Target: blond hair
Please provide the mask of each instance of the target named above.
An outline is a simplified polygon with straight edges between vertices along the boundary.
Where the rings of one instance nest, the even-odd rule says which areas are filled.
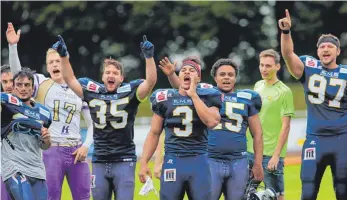
[[[259,58],[266,57],[273,57],[275,61],[275,64],[279,64],[280,62],[280,54],[276,51],[272,49],[268,49],[263,51],[259,54]]]
[[[47,63],[47,59],[49,55],[54,53],[58,54],[58,53],[55,49],[51,48],[49,48],[46,52],[46,65]]]

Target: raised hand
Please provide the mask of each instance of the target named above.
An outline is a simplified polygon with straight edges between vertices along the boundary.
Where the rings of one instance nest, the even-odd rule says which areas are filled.
[[[68,50],[67,52],[67,47],[64,41],[64,40],[61,35],[58,35],[58,41],[54,44],[53,44],[52,48],[56,50],[59,54],[61,57],[65,57],[69,55]]]
[[[154,45],[150,42],[147,40],[147,38],[145,34],[143,37],[143,42],[140,43],[140,47],[143,53],[145,58],[148,59],[153,57],[154,55]]]
[[[291,26],[291,19],[288,9],[285,10],[286,17],[283,18],[278,21],[279,27],[280,29],[284,31],[289,30],[290,30]]]
[[[159,62],[159,67],[163,72],[165,75],[169,76],[173,74],[175,72],[177,61],[176,61],[172,64],[168,58],[166,57],[160,61]]]
[[[8,43],[12,45],[13,44],[15,44],[19,42],[21,31],[22,30],[18,29],[17,33],[16,33],[12,23],[10,22],[9,21],[8,26],[6,33],[6,36]]]

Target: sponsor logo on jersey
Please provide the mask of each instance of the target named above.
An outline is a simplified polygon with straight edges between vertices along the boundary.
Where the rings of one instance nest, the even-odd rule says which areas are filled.
[[[176,181],[176,169],[165,169],[164,172],[164,182],[172,182]]]
[[[167,163],[168,164],[173,164],[173,160],[171,159],[169,159]]]
[[[252,94],[245,92],[237,92],[237,96],[238,98],[242,98],[251,100],[252,98]]]
[[[40,107],[39,110],[40,114],[44,115],[46,118],[50,118],[50,112]]]
[[[316,148],[314,147],[310,148],[306,148],[304,151],[304,160],[315,160],[316,158]]]
[[[305,65],[309,67],[316,68],[317,68],[317,60],[312,58],[306,58],[306,60]]]
[[[193,103],[191,99],[173,99],[172,104],[175,105],[193,105]]]
[[[131,88],[130,84],[127,84],[123,86],[118,88],[117,91],[117,93],[121,93],[130,92],[131,90]]]
[[[347,74],[347,68],[340,68],[340,73],[342,73]]]
[[[98,93],[99,91],[100,86],[98,86],[98,85],[91,81],[89,81],[87,85],[87,90]]]
[[[159,102],[166,101],[167,99],[168,91],[166,90],[162,91],[160,91],[156,93],[156,101]]]
[[[24,115],[37,119],[40,119],[40,114],[36,112],[31,110],[25,109],[24,111]]]
[[[200,87],[203,88],[213,88],[213,85],[205,83],[200,83]]]
[[[19,105],[23,105],[22,104],[18,98],[13,96],[9,94],[8,95],[9,99],[8,100],[9,103],[19,106]]]

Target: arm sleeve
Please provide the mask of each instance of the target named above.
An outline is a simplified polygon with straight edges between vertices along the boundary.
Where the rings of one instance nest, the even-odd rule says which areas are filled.
[[[82,113],[83,119],[84,117],[85,122],[87,125],[87,133],[86,138],[83,144],[85,147],[89,148],[93,142],[93,122],[91,117],[90,112],[88,105],[84,102],[83,101]]]
[[[220,92],[214,89],[206,89],[211,91],[209,95],[207,95],[207,101],[205,103],[207,107],[217,107],[219,110],[222,106],[224,95]]]
[[[153,112],[160,116],[160,117],[165,118],[164,115],[165,117],[165,110],[163,102],[157,102],[156,98],[158,91],[157,91],[153,92],[153,93],[150,98],[151,107]]]
[[[249,116],[252,116],[258,114],[260,112],[262,105],[262,103],[261,98],[259,94],[255,92],[253,92],[253,96],[251,102],[251,104],[249,108]]]
[[[9,44],[9,62],[11,70],[11,73],[14,75],[20,71],[21,69],[21,64],[20,62],[18,53],[17,48],[17,44],[12,44],[14,45]]]
[[[295,115],[295,111],[293,97],[292,91],[289,88],[282,96],[282,101],[281,112],[281,116],[288,116],[293,117]]]

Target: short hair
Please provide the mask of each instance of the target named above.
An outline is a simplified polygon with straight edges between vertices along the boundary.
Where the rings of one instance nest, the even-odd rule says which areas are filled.
[[[337,48],[340,48],[340,42],[338,38],[334,35],[329,33],[330,34],[322,34],[319,38],[316,45],[318,47],[322,40],[326,38],[332,38],[335,42],[336,40],[337,46]]]
[[[34,71],[29,68],[22,68],[22,70],[15,74],[13,78],[13,84],[14,84],[16,79],[18,78],[22,78],[26,77],[30,80],[32,81],[32,85],[34,88],[34,75],[35,71]]]
[[[59,54],[55,49],[51,48],[49,48],[46,52],[46,64],[47,62],[47,58],[50,54],[55,53],[59,55]]]
[[[266,57],[273,57],[275,61],[275,64],[279,64],[280,62],[280,54],[276,51],[273,49],[268,49],[263,51],[259,54],[259,58]]]
[[[239,75],[238,74],[239,66],[231,59],[227,58],[223,58],[218,60],[213,64],[211,71],[210,72],[210,73],[212,77],[215,77],[216,75],[216,71],[217,73],[218,68],[224,65],[228,65],[234,68],[235,72],[235,76]]]
[[[5,64],[6,65],[2,65],[1,68],[1,75],[3,73],[7,73],[11,72],[11,69],[9,65]]]
[[[120,70],[122,76],[123,74],[123,67],[121,63],[115,59],[110,56],[111,57],[106,57],[103,62],[103,71],[105,68],[106,67],[110,65],[114,65],[118,70]]]
[[[201,65],[202,63],[199,57],[197,56],[189,56],[185,58],[182,60],[182,63],[186,61],[192,61],[198,64],[198,66],[199,64],[201,69]]]

